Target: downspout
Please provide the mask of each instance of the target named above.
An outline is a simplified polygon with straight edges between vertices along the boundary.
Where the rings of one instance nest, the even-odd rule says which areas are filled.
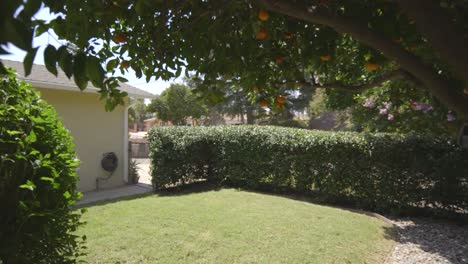
[[[123,148],[123,163],[124,177],[124,181],[125,183],[129,183],[128,174],[128,168],[129,156],[128,147],[129,143],[128,136],[129,138],[128,127],[128,110],[133,105],[129,103],[127,106],[124,106],[124,125],[123,130],[124,128]],[[130,97],[129,100],[130,102]]]

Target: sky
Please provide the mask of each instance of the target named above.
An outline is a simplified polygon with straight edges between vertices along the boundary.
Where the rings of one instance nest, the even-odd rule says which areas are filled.
[[[135,76],[134,70],[129,69],[129,71],[123,75],[119,73],[118,76],[122,76],[128,80],[128,84],[154,94],[159,94],[167,88],[168,88],[171,83],[182,83],[182,78],[178,78],[174,80],[170,81],[156,80],[152,78],[149,83],[146,83],[146,79],[143,75],[143,77],[139,79]],[[35,47],[39,46],[41,47],[38,51],[34,61],[35,64],[40,64],[44,65],[44,60],[43,53],[45,48],[49,43],[57,47],[61,45],[61,43],[57,36],[52,32],[49,34],[43,34],[40,36],[35,38],[33,43]],[[11,54],[7,55],[0,55],[0,59],[10,60],[17,61],[23,61],[24,57],[26,53],[20,49],[16,48],[14,45],[10,45],[5,49]],[[49,20],[53,18],[53,15],[51,15],[48,8],[41,8],[35,16],[38,19]]]

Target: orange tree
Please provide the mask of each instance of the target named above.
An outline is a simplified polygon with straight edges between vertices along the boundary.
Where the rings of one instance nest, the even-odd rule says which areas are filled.
[[[184,71],[194,71],[203,75],[206,82],[216,81],[220,76],[228,76],[244,87],[260,87],[266,96],[277,96],[276,91],[283,86],[303,85],[339,89],[357,92],[399,78],[425,89],[446,106],[464,116],[468,116],[468,42],[467,38],[468,3],[464,0],[248,0],[233,1],[227,0],[166,1],[162,0],[52,0],[30,1],[13,0],[2,2],[0,10],[0,45],[11,43],[28,52],[23,63],[28,73],[37,49],[32,46],[32,36],[51,30],[68,43],[58,49],[49,45],[45,50],[45,63],[50,72],[55,74],[57,65],[84,90],[89,80],[100,89],[109,109],[120,102],[123,94],[116,90],[117,79],[110,76],[117,70],[133,69],[138,77],[169,79],[181,75]],[[48,22],[34,19],[34,14],[42,4],[59,16]],[[2,48],[0,53],[7,52]]]

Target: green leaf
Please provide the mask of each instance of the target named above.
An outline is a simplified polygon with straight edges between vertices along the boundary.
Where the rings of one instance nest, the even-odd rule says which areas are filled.
[[[40,177],[41,180],[46,181],[53,183],[55,181],[54,178],[48,177]]]
[[[48,27],[46,26],[46,22],[43,20],[36,20],[35,19],[34,24],[37,25],[35,31],[35,37],[37,37],[47,32],[48,32]]]
[[[32,150],[30,153],[31,156],[40,154],[41,153],[37,150]]]
[[[99,60],[95,57],[88,57],[86,65],[87,74],[88,78],[92,81],[93,85],[100,88],[103,88],[103,82],[105,77],[105,73],[101,65]]]
[[[121,82],[128,82],[128,80],[126,78],[122,77],[121,78],[120,76],[116,78]]]
[[[70,192],[67,191],[62,195],[67,199],[71,198],[71,196]]]
[[[46,122],[46,120],[40,117],[38,117],[30,116],[29,119],[34,122],[35,125],[41,124]]]
[[[138,0],[135,5],[135,10],[138,15],[141,16],[145,15],[146,11],[146,6],[144,2],[144,0]]]
[[[38,48],[34,48],[27,53],[23,61],[25,76],[29,76],[31,72],[33,64]]]
[[[75,83],[76,83],[80,90],[85,90],[88,84],[88,80],[86,76],[86,64],[87,58],[85,54],[83,53],[78,53],[75,57],[74,63],[73,66],[73,75]]]
[[[6,74],[7,72],[5,67],[4,66],[0,60],[0,74]]]
[[[10,135],[14,135],[23,134],[23,132],[14,130],[7,130],[7,133]]]
[[[116,58],[116,59],[109,60],[107,63],[106,68],[107,72],[111,72],[115,70],[115,68],[117,68],[119,61],[120,60]]]
[[[135,75],[138,79],[142,77],[142,72],[141,68],[136,66],[134,67],[132,65],[133,70],[134,68],[135,73]]]
[[[42,1],[36,0],[29,0],[31,1],[26,1],[26,4],[25,2],[24,6],[22,13],[25,15],[30,17],[37,13],[37,12],[40,8],[42,4]]]
[[[64,72],[67,77],[69,78],[72,76],[73,72],[73,65],[72,56],[68,51],[66,46],[61,46],[58,50],[57,52],[58,56],[58,63],[60,67]]]
[[[1,47],[0,48],[0,55],[6,55],[10,54],[8,51]],[[0,63],[1,65],[1,61]]]
[[[52,45],[49,44],[46,48],[44,52],[44,57],[45,65],[48,71],[56,76],[57,76],[57,70],[56,66],[58,58],[58,56],[56,48]]]
[[[37,136],[33,130],[32,129],[30,133],[25,139],[27,143],[33,143],[37,141]]]
[[[9,41],[19,48],[28,51],[32,51],[32,44],[33,34],[30,28],[29,28],[22,22],[16,19],[12,18],[8,18],[3,20],[3,28],[0,28],[2,33],[2,41],[4,37],[8,43]]]
[[[178,67],[175,74],[176,77],[179,77],[181,73],[182,69],[181,67]]]
[[[31,180],[27,180],[26,184],[23,184],[18,187],[24,189],[30,189],[28,190],[33,191],[36,187],[36,186]]]

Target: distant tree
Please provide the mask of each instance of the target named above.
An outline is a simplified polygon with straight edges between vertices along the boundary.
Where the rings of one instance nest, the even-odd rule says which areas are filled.
[[[146,118],[149,118],[149,113],[147,112],[147,108],[145,104],[143,99],[137,99],[130,107],[128,111],[129,117],[129,121],[133,123],[139,123],[143,122]]]
[[[254,124],[257,117],[260,113],[264,112],[258,102],[259,96],[253,93],[249,93],[247,89],[243,89],[238,82],[233,81],[226,78],[221,78],[214,82],[207,81],[195,76],[190,76],[184,80],[187,84],[198,96],[208,108],[208,112],[206,117],[209,124],[214,123],[213,121],[219,120],[219,116],[227,116],[232,118],[239,117],[243,123]]]
[[[147,106],[147,111],[155,113],[157,117],[163,121],[170,121],[176,125],[181,125],[185,124],[187,118],[191,117],[197,119],[206,113],[206,108],[197,98],[192,92],[190,88],[184,85],[178,84],[171,84],[171,86],[167,89],[158,97],[152,100],[152,102]]]
[[[347,94],[331,90],[317,89],[310,103],[309,113],[311,117],[316,117],[326,112],[337,111],[350,125],[350,129],[358,131],[379,132],[413,133],[435,135],[456,135],[464,120],[458,118],[454,112],[448,109],[429,93],[401,80],[396,80],[392,82],[387,82],[377,87],[370,88],[364,91],[355,94],[351,97]]]

